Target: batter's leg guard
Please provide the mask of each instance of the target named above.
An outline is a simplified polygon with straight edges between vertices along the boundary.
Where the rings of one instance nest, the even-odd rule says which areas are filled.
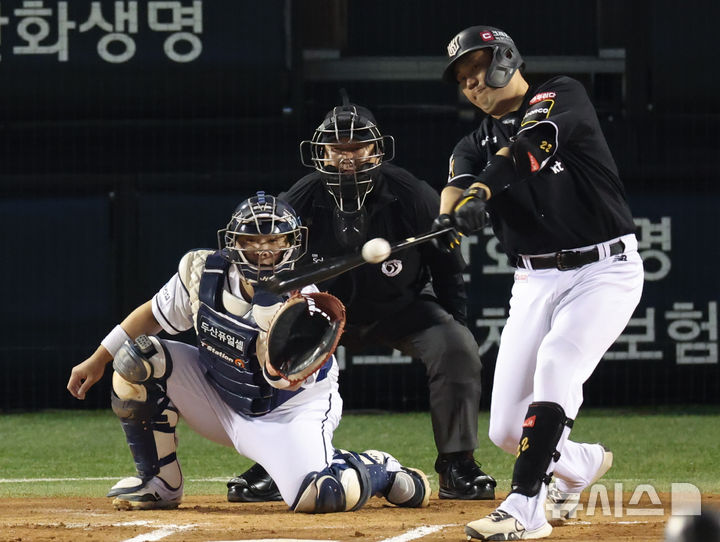
[[[137,475],[120,480],[108,493],[107,497],[115,497],[113,504],[120,509],[176,508],[181,501],[183,490],[183,478],[176,455],[177,445],[175,431],[178,419],[178,410],[171,406],[165,391],[165,382],[169,373],[165,364],[166,354],[157,339],[153,338],[158,348],[151,356],[163,356],[163,371],[159,378],[155,378],[151,369],[140,384],[130,381],[116,371],[113,375],[113,387],[111,395],[111,403],[113,410],[119,418],[136,465]],[[137,349],[138,345],[128,342],[120,350]],[[119,367],[126,376],[133,378],[131,369]]]
[[[548,484],[552,476],[551,466],[555,464],[560,456],[557,446],[566,427],[571,428],[573,423],[572,419],[566,417],[564,410],[559,404],[550,402],[535,402],[530,404],[523,425],[523,430],[518,448],[517,458],[515,462],[511,487],[513,493],[519,493],[528,497],[533,497],[539,493],[542,483]]]

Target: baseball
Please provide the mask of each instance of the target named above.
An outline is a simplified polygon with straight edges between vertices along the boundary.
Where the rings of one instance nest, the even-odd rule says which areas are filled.
[[[364,260],[369,263],[379,263],[387,259],[391,253],[391,247],[387,240],[380,238],[375,238],[366,242],[362,247],[361,254]]]

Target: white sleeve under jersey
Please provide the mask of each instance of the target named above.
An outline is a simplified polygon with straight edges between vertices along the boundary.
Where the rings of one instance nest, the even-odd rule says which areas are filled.
[[[170,334],[174,335],[193,327],[193,317],[189,294],[179,277],[177,272],[155,295],[152,300],[152,308],[153,314],[163,330]]]

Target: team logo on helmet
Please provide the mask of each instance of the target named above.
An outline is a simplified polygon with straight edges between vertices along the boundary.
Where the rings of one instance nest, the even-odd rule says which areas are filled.
[[[449,57],[451,57],[455,55],[459,49],[460,47],[460,36],[456,35],[450,42],[447,47],[447,52]]]

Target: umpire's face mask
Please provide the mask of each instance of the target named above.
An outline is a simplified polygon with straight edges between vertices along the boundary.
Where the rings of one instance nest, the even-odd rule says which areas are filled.
[[[359,141],[346,141],[348,142],[325,146],[325,156],[322,177],[326,187],[332,196],[340,211],[352,213],[361,209],[368,194],[372,191],[373,185],[371,173],[381,162],[381,156],[376,150],[376,144]]]

